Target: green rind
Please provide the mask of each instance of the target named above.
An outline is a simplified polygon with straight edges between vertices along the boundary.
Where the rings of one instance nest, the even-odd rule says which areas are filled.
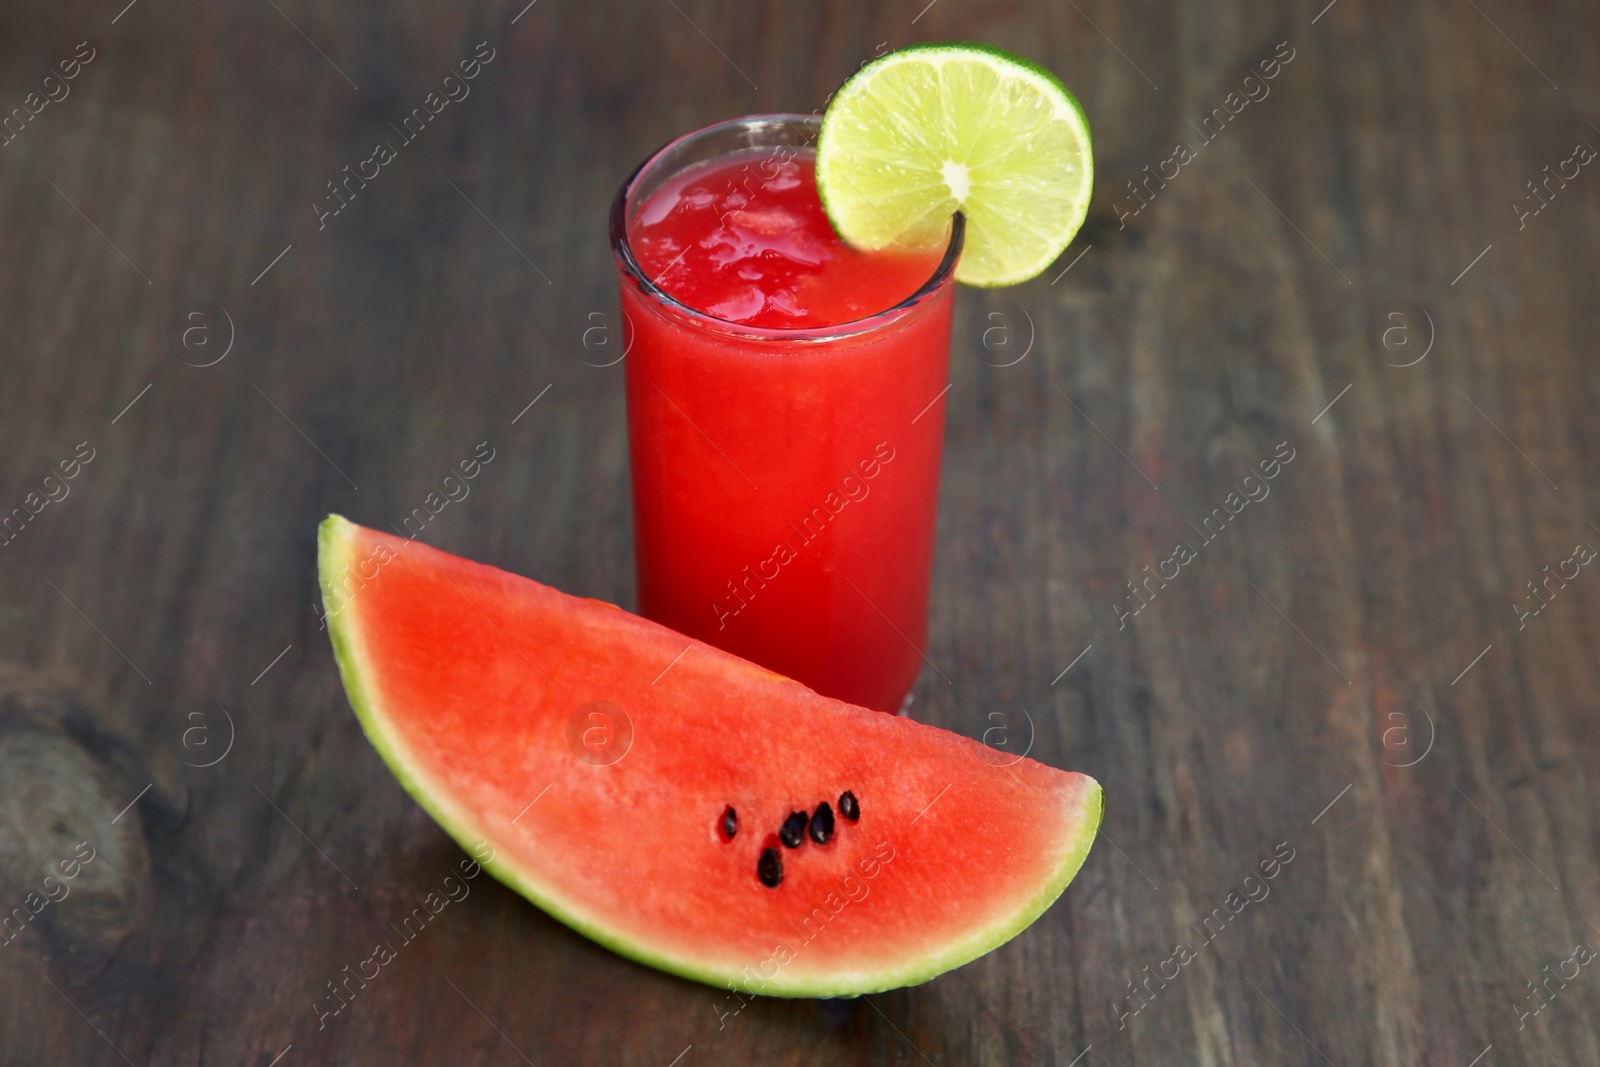
[[[787,978],[782,970],[770,980],[751,982],[740,971],[726,970],[686,958],[657,954],[614,933],[599,922],[574,912],[541,888],[530,876],[505,860],[479,858],[479,851],[488,838],[469,829],[467,819],[453,808],[441,789],[430,790],[410,769],[397,741],[388,733],[384,717],[370,689],[356,625],[346,613],[354,599],[333,611],[332,577],[343,563],[357,525],[332,513],[318,527],[318,570],[328,630],[346,694],[368,739],[403,788],[476,862],[502,883],[576,931],[620,955],[659,970],[713,986],[778,997],[803,998],[848,997],[922,983],[977,958],[1005,943],[1032,923],[1060,896],[1086,860],[1103,817],[1103,789],[1092,780],[1094,812],[1067,849],[1048,883],[1011,916],[910,965],[870,973],[798,980]]]
[[[829,116],[835,113],[833,104],[846,98],[852,85],[873,71],[885,58],[918,52],[982,53],[1007,64],[1022,68],[1046,81],[1058,91],[1076,114],[1085,149],[1085,159],[1090,171],[1090,195],[1084,198],[1077,215],[1063,231],[1064,235],[1054,253],[1033,273],[996,279],[974,280],[962,277],[959,264],[956,271],[956,280],[975,288],[1000,288],[1022,283],[1038,276],[1057,260],[1076,237],[1085,221],[1092,197],[1093,179],[1093,152],[1092,133],[1086,113],[1077,98],[1055,73],[1035,62],[997,47],[975,42],[944,41],[919,43],[900,48],[860,68],[845,81],[835,93],[823,119],[817,142],[817,157],[820,162],[829,138]],[[823,167],[817,166],[815,182],[824,213],[837,236],[849,244],[849,238],[840,231],[830,206]]]

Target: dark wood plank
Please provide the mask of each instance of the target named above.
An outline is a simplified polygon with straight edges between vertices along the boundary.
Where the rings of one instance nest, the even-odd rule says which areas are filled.
[[[674,3],[344,7],[146,1],[0,11],[0,107],[15,107],[84,39],[95,51],[69,88],[0,149],[1,472],[9,510],[73,453],[94,457],[0,552],[0,904],[19,907],[83,841],[95,858],[0,954],[0,1062],[19,1063],[982,1063],[1600,1064],[1600,980],[1586,966],[1535,1016],[1529,988],[1583,942],[1598,946],[1596,580],[1583,573],[1519,628],[1527,582],[1600,535],[1594,277],[1600,182],[1587,166],[1521,225],[1511,205],[1595,129],[1596,12],[1573,4],[1050,5],[952,0],[902,6]],[[1003,720],[1037,759],[1095,774],[1107,787],[1106,831],[1075,885],[1034,927],[990,956],[924,985],[845,1005],[757,1000],[734,1016],[723,994],[624,962],[483,878],[335,1018],[311,1006],[463,857],[388,775],[350,715],[314,611],[314,524],[331,509],[376,527],[399,521],[480,440],[496,453],[470,497],[437,516],[426,541],[588,595],[633,604],[622,373],[590,330],[617,327],[604,212],[626,170],[668,136],[735,113],[812,108],[879,47],[950,37],[985,40],[1038,58],[1078,90],[1095,130],[1099,192],[1082,237],[1044,278],[1012,290],[961,293],[953,349],[930,658],[914,714],[976,737]],[[311,205],[480,41],[495,50],[466,100],[453,105],[323,229]],[[1295,458],[1211,540],[1195,527],[1284,441]],[[1207,144],[1195,127],[1283,43],[1294,56]],[[1196,556],[1131,619],[1114,607],[1182,541]],[[1294,858],[1211,938],[1201,927],[1275,850]],[[1129,189],[1182,141],[1197,154],[1143,206]],[[203,299],[212,347],[176,346],[171,325]],[[1194,960],[1129,998],[1184,943]]]

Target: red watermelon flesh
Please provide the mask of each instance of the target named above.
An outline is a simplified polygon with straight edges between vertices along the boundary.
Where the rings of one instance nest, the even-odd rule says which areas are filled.
[[[329,516],[319,531],[319,565],[327,622],[346,691],[369,738],[406,790],[497,878],[578,932],[640,963],[717,986],[779,996],[845,997],[924,981],[990,951],[1029,925],[1060,895],[1088,853],[1102,816],[1102,789],[1091,777],[1009,757],[951,732],[825,698],[791,680],[600,601],[576,598],[533,581]],[[813,813],[825,802],[835,818],[831,837],[820,845],[808,832],[797,849],[781,844],[778,832],[791,812]],[[757,872],[767,848],[778,853],[783,879],[773,888]],[[858,821],[846,819],[839,800],[848,791],[859,802]],[[738,824],[731,840],[723,830],[730,806]]]

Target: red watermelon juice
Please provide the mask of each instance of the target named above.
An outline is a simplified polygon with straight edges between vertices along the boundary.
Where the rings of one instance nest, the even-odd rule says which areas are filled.
[[[811,147],[818,120],[790,115],[733,120],[677,139],[648,160],[618,193],[610,224],[620,276],[639,609],[645,616],[789,676],[828,696],[887,711],[902,709],[924,661],[955,265],[962,239],[959,220],[945,249],[857,253],[833,234],[817,193]]]

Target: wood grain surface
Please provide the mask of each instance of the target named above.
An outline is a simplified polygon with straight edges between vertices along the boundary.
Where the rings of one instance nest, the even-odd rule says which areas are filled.
[[[71,0],[0,8],[0,109],[14,115],[0,150],[0,502],[10,519],[0,547],[0,904],[25,911],[0,944],[0,1062],[7,1064],[626,1064],[1258,1064],[1465,1067],[1600,1064],[1600,969],[1583,959],[1600,942],[1599,579],[1576,546],[1600,546],[1596,251],[1600,227],[1600,119],[1594,6],[1470,0],[1200,3],[714,3],[710,0],[321,4],[298,0]],[[814,109],[857,64],[887,47],[958,37],[1010,47],[1055,69],[1081,98],[1096,134],[1097,195],[1084,233],[1045,276],[1019,288],[959,294],[929,653],[913,714],[975,738],[1002,723],[1008,743],[1105,783],[1105,830],[1075,884],[1034,926],[995,953],[924,985],[847,1002],[738,1000],[621,960],[484,878],[331,1019],[312,1005],[463,857],[390,777],[350,712],[314,608],[314,524],[330,510],[381,528],[407,515],[480,440],[496,450],[468,497],[437,515],[424,540],[580,594],[634,604],[622,376],[605,209],[627,170],[670,135],[737,113]],[[334,216],[328,188],[475,53],[479,74]]]

